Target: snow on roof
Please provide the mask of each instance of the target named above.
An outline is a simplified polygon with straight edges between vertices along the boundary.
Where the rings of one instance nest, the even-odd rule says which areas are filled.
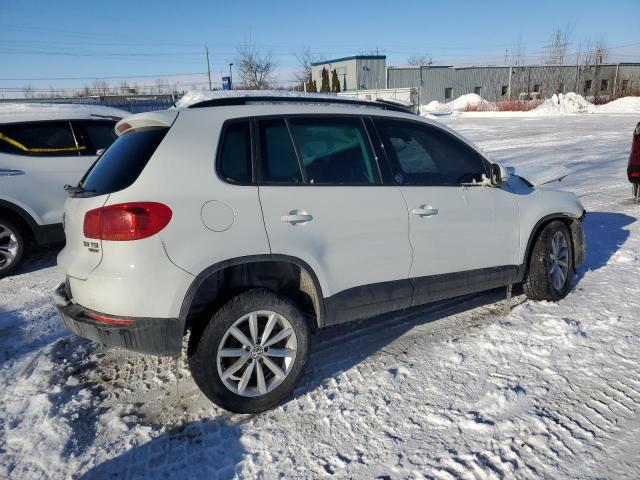
[[[259,97],[263,96],[270,97],[299,97],[312,99],[315,98],[321,98],[325,100],[331,95],[329,94],[310,93],[278,90],[244,90],[222,91],[198,91],[194,90],[188,92],[176,102],[176,108],[186,108],[197,103],[209,100],[234,97]],[[341,99],[343,97],[335,97]]]
[[[72,104],[20,103],[0,103],[0,122],[5,123],[9,123],[40,120],[58,120],[97,119],[101,117],[112,117],[123,118],[131,115],[129,112],[115,108],[98,105]]]

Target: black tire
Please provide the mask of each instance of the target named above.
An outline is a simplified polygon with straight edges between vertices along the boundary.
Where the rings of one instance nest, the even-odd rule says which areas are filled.
[[[265,411],[281,403],[291,392],[298,382],[307,362],[309,339],[309,328],[301,311],[288,299],[265,289],[253,289],[240,294],[230,300],[212,316],[201,335],[196,338],[191,338],[188,353],[189,366],[194,380],[203,393],[214,403],[227,410],[238,413],[256,413]],[[285,317],[295,332],[297,343],[297,350],[293,364],[284,380],[272,390],[259,396],[247,397],[234,392],[225,385],[218,371],[217,351],[220,344],[229,328],[238,320],[249,313],[263,310],[274,312]],[[260,362],[264,359],[255,359]],[[266,369],[265,364],[260,364]]]
[[[570,233],[565,224],[560,221],[553,221],[544,227],[537,238],[530,256],[529,263],[523,284],[523,289],[528,298],[538,301],[544,300],[549,301],[557,301],[565,297],[571,289],[574,274],[573,247]],[[551,270],[551,262],[550,257],[552,240],[556,234],[564,236],[567,247],[567,260],[568,266],[566,276],[561,288],[554,286]]]
[[[25,237],[20,229],[17,225],[4,217],[0,217],[0,235],[9,232],[11,236],[0,238],[0,278],[6,277],[15,271],[21,264],[25,254],[26,248],[26,244]],[[10,260],[8,256],[10,242],[12,246],[11,250],[15,252]]]

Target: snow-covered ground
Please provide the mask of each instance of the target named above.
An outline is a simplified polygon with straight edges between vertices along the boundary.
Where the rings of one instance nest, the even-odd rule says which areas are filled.
[[[507,165],[543,164],[568,166],[575,173],[553,187],[577,191],[589,212],[585,224],[588,246],[586,264],[580,269],[574,290],[559,304],[529,302],[519,295],[509,316],[502,316],[501,291],[440,303],[383,323],[374,320],[327,329],[314,338],[308,370],[290,402],[261,415],[232,415],[213,406],[197,390],[184,363],[105,348],[68,334],[60,324],[49,294],[60,280],[53,250],[42,250],[18,275],[0,281],[0,478],[234,478],[437,478],[640,478],[640,225],[637,221],[640,206],[631,202],[625,167],[637,115],[584,115],[512,118],[452,117],[444,120]]]

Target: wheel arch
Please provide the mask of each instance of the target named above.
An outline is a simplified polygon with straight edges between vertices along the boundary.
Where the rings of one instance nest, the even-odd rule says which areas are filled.
[[[524,254],[523,261],[518,270],[516,280],[517,284],[522,281],[528,267],[531,255],[535,242],[545,227],[554,221],[560,221],[564,223],[569,231],[570,235],[570,240],[572,244],[574,267],[581,263],[584,255],[584,250],[583,245],[579,245],[578,242],[583,242],[582,238],[576,238],[579,233],[574,226],[577,222],[581,222],[586,214],[586,210],[579,218],[572,215],[564,213],[555,213],[544,216],[536,223],[530,232]]]
[[[5,216],[16,224],[28,238],[33,241],[40,241],[38,224],[30,214],[23,208],[15,204],[5,200],[0,199],[0,214]]]
[[[245,256],[231,259],[211,265],[198,274],[188,289],[180,309],[180,317],[185,318],[187,326],[195,326],[202,313],[219,308],[232,297],[243,291],[254,288],[265,288],[288,297],[301,307],[314,321],[309,325],[314,331],[324,326],[325,308],[321,285],[316,274],[308,264],[297,257],[275,254]]]

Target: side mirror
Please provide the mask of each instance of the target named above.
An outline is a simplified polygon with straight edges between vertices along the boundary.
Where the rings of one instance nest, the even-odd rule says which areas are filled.
[[[96,156],[100,156],[104,153],[106,149],[102,148],[103,149],[98,149],[96,152]]]
[[[499,186],[506,182],[507,182],[509,175],[506,169],[502,165],[494,162],[491,166],[491,183],[495,186]]]

